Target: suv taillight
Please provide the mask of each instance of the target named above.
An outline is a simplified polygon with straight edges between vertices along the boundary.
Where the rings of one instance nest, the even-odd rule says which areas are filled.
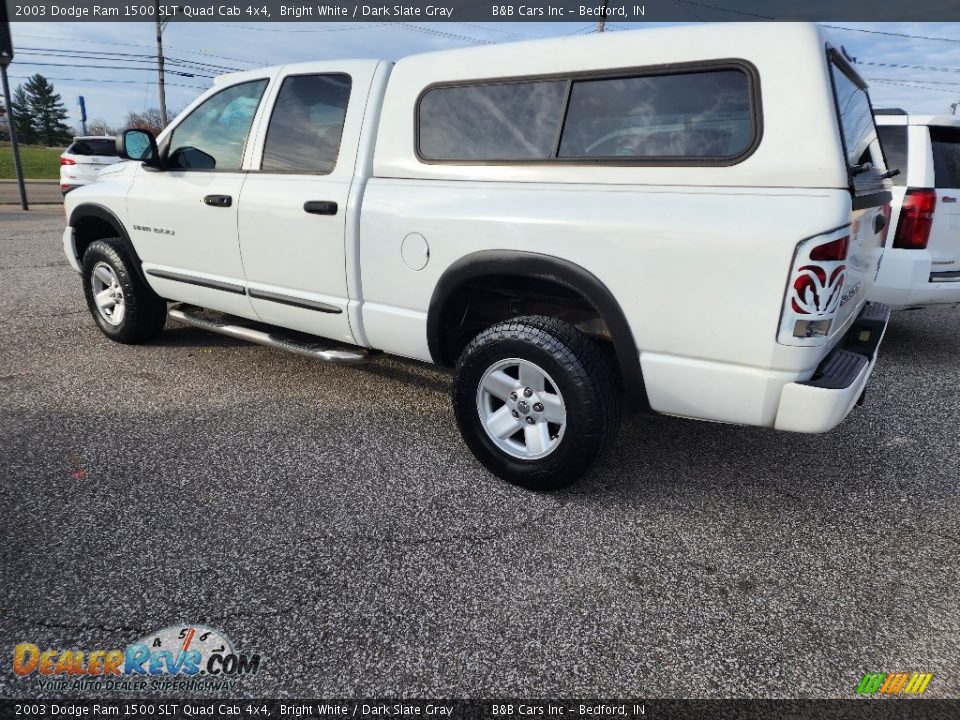
[[[903,249],[926,249],[932,225],[937,198],[936,193],[933,189],[918,189],[912,188],[907,190],[902,205],[897,229],[894,238],[893,247]]]
[[[796,250],[781,317],[778,341],[783,344],[794,345],[818,345],[828,336],[840,304],[846,277],[846,261],[849,248],[849,227],[801,242]]]
[[[60,164],[61,166],[70,165],[74,165],[76,164],[74,160],[70,158],[62,157],[60,159]]]

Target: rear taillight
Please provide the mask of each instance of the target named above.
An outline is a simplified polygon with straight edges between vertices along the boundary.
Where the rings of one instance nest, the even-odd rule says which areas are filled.
[[[799,245],[795,254],[781,319],[778,341],[784,344],[799,345],[819,344],[829,333],[841,301],[846,278],[846,261],[849,248],[848,228],[804,241]]]
[[[932,225],[937,198],[934,189],[912,189],[907,189],[901,208],[900,216],[893,243],[893,248],[908,249],[926,249]]]
[[[70,158],[62,157],[60,159],[60,164],[61,166],[70,165],[74,165],[76,164],[74,160]]]
[[[836,261],[845,260],[847,256],[849,241],[849,236],[845,236],[836,240],[815,247],[810,254],[811,260],[818,261]]]

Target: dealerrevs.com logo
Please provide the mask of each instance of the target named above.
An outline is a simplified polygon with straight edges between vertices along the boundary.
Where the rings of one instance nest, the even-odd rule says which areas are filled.
[[[260,670],[261,658],[259,654],[244,654],[237,651],[231,641],[219,631],[200,625],[170,626],[146,636],[122,649],[96,649],[87,651],[75,649],[42,649],[34,643],[24,642],[14,647],[13,672],[21,678],[37,678],[39,690],[201,690],[205,691],[232,690],[238,677],[254,675]]]

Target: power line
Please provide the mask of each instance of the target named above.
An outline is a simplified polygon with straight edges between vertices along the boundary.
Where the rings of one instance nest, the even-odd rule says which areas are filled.
[[[921,82],[932,85],[941,85],[960,86],[960,82],[943,81],[929,80],[915,81],[909,78],[875,78],[872,82]]]
[[[892,63],[865,61],[858,61],[856,65],[867,65],[900,69],[906,69],[930,71],[956,73],[960,72],[960,67],[951,67],[943,66],[939,67],[933,66],[909,65]]]
[[[495,44],[495,42],[490,40],[484,40],[458,34],[415,25],[401,22],[395,24],[406,29],[425,34],[471,42],[475,44]]]
[[[169,47],[183,53],[203,56],[255,65],[263,65],[260,61],[238,58],[211,53],[201,50],[193,50],[178,46],[170,45]],[[130,43],[73,37],[69,39],[69,43],[79,43],[97,44],[111,46],[133,47],[153,49],[154,46],[141,43]],[[38,39],[50,40],[49,35],[39,35],[28,33],[22,33],[18,31],[17,37],[28,37]]]
[[[960,39],[937,36],[928,36],[877,30],[849,27],[827,24],[823,24],[824,27],[841,30],[871,34],[899,37],[932,41],[937,41],[960,44]]]
[[[46,79],[52,82],[70,82],[91,83],[95,84],[104,83],[133,84],[140,84],[153,85],[152,81],[134,80],[106,79],[74,78],[62,78],[48,77]],[[178,87],[191,88],[203,90],[208,89],[208,86],[168,83],[170,85]],[[22,76],[10,75],[11,78],[24,80],[28,79],[32,76]]]
[[[676,0],[677,4],[688,5],[693,5],[738,15],[747,16],[759,19],[770,20],[775,20],[775,17],[727,8],[700,2],[694,2],[691,0]]]
[[[24,47],[19,50],[21,54],[74,58],[93,60],[106,60],[136,62],[155,62],[155,57],[151,55],[128,53],[117,53],[105,51],[93,51],[46,48],[34,48]],[[236,72],[242,70],[238,68],[197,61],[169,57],[165,59],[173,63],[195,68],[206,68],[218,71]]]
[[[37,62],[31,61],[21,64],[33,66],[64,67],[89,68],[96,69],[118,70],[131,71],[148,71],[152,72],[157,70],[157,66],[151,67],[132,67],[82,64],[78,63],[57,63]],[[194,73],[189,73],[172,70],[167,70],[172,74],[184,77],[195,77],[209,79],[213,79],[213,76]]]
[[[497,28],[488,27],[477,23],[473,23],[462,21],[456,21],[456,24],[511,36],[535,39],[543,39],[544,36],[535,35],[513,31],[504,30]]]
[[[908,88],[925,90],[951,94],[955,96],[959,94],[957,91],[943,89],[920,85],[910,84],[889,80],[864,78],[868,80],[868,82],[900,86]]]

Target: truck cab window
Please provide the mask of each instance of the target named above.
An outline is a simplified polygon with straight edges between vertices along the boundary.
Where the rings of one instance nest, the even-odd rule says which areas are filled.
[[[351,78],[344,74],[289,76],[283,83],[275,104],[266,138],[261,170],[267,172],[326,174],[332,172],[336,164],[346,111],[351,89]]]
[[[243,152],[252,122],[268,80],[264,79],[232,86],[210,97],[187,116],[174,130],[170,139],[167,167],[174,169],[236,171],[241,169]]]

